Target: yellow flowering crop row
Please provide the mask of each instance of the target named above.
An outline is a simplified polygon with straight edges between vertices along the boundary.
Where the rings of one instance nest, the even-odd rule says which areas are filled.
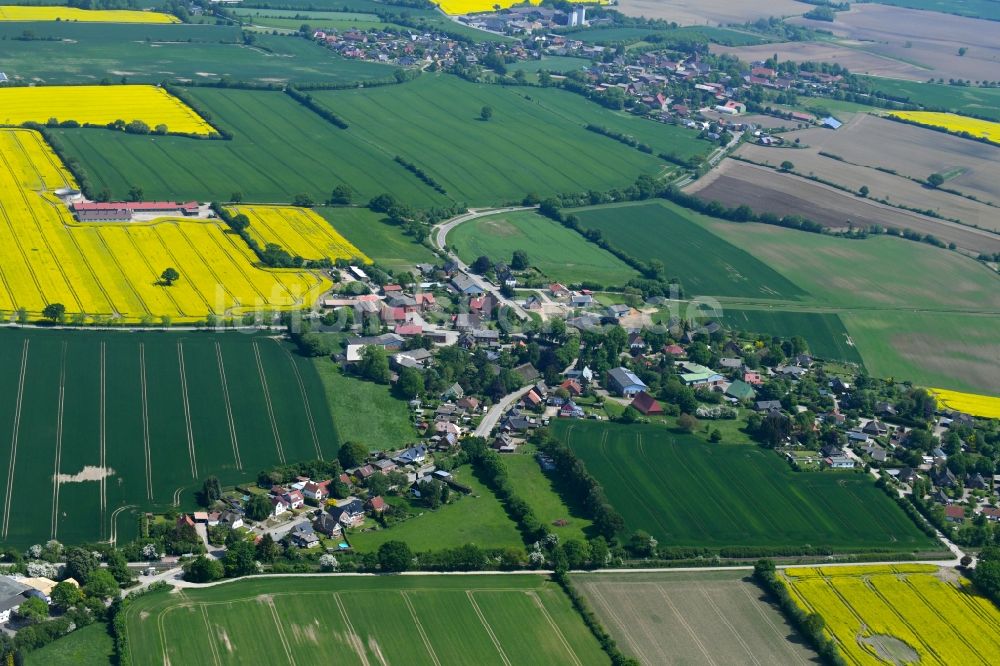
[[[990,601],[941,579],[925,565],[900,564],[891,566],[873,566],[810,568],[785,570],[785,581],[793,598],[805,611],[818,613],[824,618],[827,632],[834,638],[846,659],[855,664],[884,664],[872,647],[858,639],[877,635],[893,637],[909,646],[918,655],[920,664],[990,663],[1000,654],[1000,610]],[[843,569],[854,570],[854,575],[847,575]],[[896,568],[913,572],[892,571]]]
[[[977,119],[950,113],[936,112],[904,111],[893,111],[891,115],[925,125],[943,128],[950,132],[959,133],[965,132],[975,136],[985,138],[991,141],[1000,143],[1000,123]]]
[[[58,19],[64,21],[93,22],[128,23],[157,23],[161,24],[180,23],[179,19],[175,16],[159,12],[128,10],[88,10],[62,6],[0,6],[0,21],[54,21]]]
[[[867,565],[863,564],[855,565],[816,567],[801,567],[789,568],[784,570],[785,575],[792,578],[819,577],[852,576],[882,574],[923,573],[935,573],[938,569],[937,565],[913,563],[900,563],[889,565]]]
[[[279,245],[292,255],[302,257],[309,260],[330,259],[358,259],[370,263],[371,260],[333,228],[329,222],[312,210],[287,206],[241,206],[229,209],[232,214],[245,214],[250,220],[249,233],[262,247],[270,242]]]
[[[6,318],[22,307],[36,317],[48,303],[63,303],[69,316],[80,314],[131,322],[167,317],[176,322],[202,320],[209,313],[221,316],[311,306],[331,285],[329,281],[309,271],[260,269],[256,256],[244,242],[226,231],[218,220],[161,218],[150,222],[112,223],[76,223],[66,206],[53,193],[61,188],[75,188],[75,183],[36,131],[3,128],[0,132],[0,311]],[[181,278],[169,287],[161,285],[158,277],[168,267],[176,268]]]
[[[523,0],[433,0],[446,14],[453,15],[493,11],[498,4],[503,10],[519,3]],[[607,0],[590,0],[585,4],[607,4]],[[530,0],[531,4],[538,5],[540,0]]]
[[[951,409],[975,416],[989,418],[1000,419],[1000,397],[996,397],[955,391],[937,388],[931,389],[938,401]]]
[[[105,125],[120,120],[127,123],[137,119],[145,122],[151,129],[163,123],[169,132],[206,135],[214,133],[213,128],[192,109],[160,87],[147,85],[109,86],[57,86],[0,88],[0,124],[17,126],[25,122],[45,123],[53,117],[58,121],[75,121],[81,124]]]

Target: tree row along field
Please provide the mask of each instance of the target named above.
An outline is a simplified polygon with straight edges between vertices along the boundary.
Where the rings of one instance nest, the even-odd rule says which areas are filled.
[[[835,641],[849,664],[882,664],[888,661],[929,664],[991,663],[1000,652],[1000,610],[987,598],[977,594],[956,574],[943,569],[911,565],[789,569],[784,572],[784,581],[799,606],[807,613],[816,612],[824,618],[827,632]]]
[[[135,512],[167,508],[179,500],[188,505],[205,477],[214,474],[227,484],[242,482],[259,470],[284,462],[334,456],[340,443],[314,365],[292,353],[277,339],[238,333],[212,334],[113,333],[3,330],[0,338],[0,431],[14,434],[0,440],[0,486],[3,490],[0,541],[22,548],[53,538],[68,542],[106,540],[116,535],[119,543],[135,537]]]
[[[66,314],[136,322],[164,318],[174,322],[204,320],[207,314],[222,315],[309,306],[331,285],[328,280],[308,271],[268,271],[258,266],[258,256],[238,235],[228,231],[218,220],[160,218],[149,222],[113,223],[79,223],[51,192],[76,185],[37,132],[26,130],[0,130],[0,237],[5,240],[0,251],[0,310],[11,315],[23,308],[28,315],[38,315],[50,304],[63,304]],[[330,259],[365,256],[331,229],[328,223],[313,212],[302,210],[293,217],[274,216],[267,226],[274,238],[296,239],[295,251]],[[181,277],[168,286],[160,277],[166,268],[174,268]]]
[[[405,84],[358,90],[312,92],[313,99],[342,118],[349,128],[340,130],[280,92],[193,88],[188,93],[235,137],[230,141],[195,141],[182,137],[147,137],[83,130],[58,130],[71,154],[79,159],[97,188],[107,186],[116,197],[124,197],[132,184],[142,184],[148,197],[208,200],[223,192],[241,191],[247,201],[288,201],[300,191],[324,201],[336,184],[350,184],[360,201],[388,191],[412,206],[423,207],[460,202],[482,206],[521,200],[530,191],[543,195],[627,186],[640,174],[656,175],[673,166],[656,157],[584,129],[590,123],[633,136],[653,149],[685,159],[706,153],[711,145],[698,139],[696,132],[611,111],[574,94],[556,89],[520,89],[469,83],[452,76],[426,74]],[[395,161],[396,155],[417,166],[442,186],[447,195],[437,192]],[[484,105],[494,110],[490,121],[480,118]],[[210,171],[199,166],[212,163]]]
[[[125,628],[135,663],[206,664],[259,662],[270,663],[303,663],[319,661],[335,653],[338,665],[404,664],[413,666],[468,663],[472,654],[477,664],[504,666],[514,664],[576,664],[580,666],[607,663],[607,658],[561,589],[541,575],[430,576],[250,579],[211,588],[185,591],[183,595],[157,592],[135,600],[126,611]]]
[[[645,530],[662,544],[718,548],[737,546],[759,547],[802,546],[827,547],[837,551],[879,550],[905,552],[939,549],[866,475],[794,472],[773,452],[742,445],[709,445],[692,436],[672,431],[660,425],[618,425],[605,423],[557,421],[554,433],[568,444],[602,485],[612,505],[623,515],[627,531]]]

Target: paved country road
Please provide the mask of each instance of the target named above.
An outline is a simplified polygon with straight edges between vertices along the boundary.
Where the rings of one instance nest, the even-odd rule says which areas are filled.
[[[476,437],[486,438],[490,435],[503,413],[507,411],[511,405],[519,399],[531,389],[531,386],[527,386],[505,396],[493,406],[488,411],[474,431],[473,435]]]

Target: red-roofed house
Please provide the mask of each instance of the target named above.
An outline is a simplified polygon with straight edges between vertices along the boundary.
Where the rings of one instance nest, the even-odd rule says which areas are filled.
[[[644,415],[653,415],[662,414],[663,410],[661,406],[654,398],[644,391],[635,395],[630,405]]]
[[[680,345],[674,344],[670,344],[663,347],[663,353],[671,355],[677,357],[686,355],[685,351]]]
[[[962,522],[965,518],[965,511],[964,507],[953,505],[949,505],[945,507],[945,517],[948,522]]]
[[[328,481],[319,483],[308,481],[303,488],[302,493],[305,498],[319,502],[323,502],[329,495],[327,487],[329,483]]]
[[[296,509],[301,508],[304,504],[304,498],[302,494],[299,490],[293,490],[282,495],[282,498],[286,503],[290,509]]]
[[[374,512],[380,514],[386,509],[386,504],[381,496],[376,496],[376,497],[369,499],[367,503],[369,509]]]
[[[404,307],[391,307],[384,304],[380,311],[380,318],[383,323],[387,323],[399,321],[405,321],[406,317],[406,312]]]
[[[402,324],[398,325],[394,328],[394,332],[399,335],[406,337],[407,336],[415,336],[420,335],[424,332],[422,326],[410,323],[411,324]]]
[[[532,389],[525,395],[522,401],[526,406],[534,407],[540,405],[542,401],[541,397]]]
[[[568,297],[570,293],[568,289],[563,285],[559,283],[551,283],[548,288],[551,295],[555,298]]]
[[[759,372],[755,371],[748,371],[744,373],[743,381],[749,384],[758,386],[762,384],[762,379]]]
[[[568,379],[561,383],[560,387],[565,389],[569,392],[571,396],[578,396],[582,394],[583,390],[581,386],[577,380],[573,379]]]
[[[399,295],[402,293],[402,286],[395,284],[391,284],[383,287],[383,291],[386,296],[390,296]]]
[[[436,303],[433,293],[421,292],[415,295],[414,298],[421,310],[426,310],[435,307]]]

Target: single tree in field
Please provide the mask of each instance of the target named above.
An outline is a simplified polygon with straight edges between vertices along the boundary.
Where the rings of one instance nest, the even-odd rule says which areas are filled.
[[[46,305],[42,313],[45,318],[50,320],[53,322],[58,322],[64,320],[66,309],[64,305],[60,303],[51,303]]]
[[[349,205],[352,200],[353,190],[348,184],[339,184],[332,191],[330,200],[330,204],[337,205]]]
[[[937,188],[944,184],[945,180],[942,174],[938,173],[932,173],[927,179],[927,184],[934,188]]]
[[[406,571],[412,564],[413,554],[408,544],[402,541],[387,541],[380,546],[378,550],[378,559],[380,567],[383,572],[390,573]]]
[[[865,197],[869,195],[870,191],[869,187],[865,185],[864,185],[859,188],[859,192],[860,196]]]
[[[482,107],[480,114],[481,120],[487,121],[491,119],[493,115],[493,111],[492,107],[487,105]]]
[[[129,190],[128,195],[128,201],[142,201],[144,197],[144,192],[143,188],[139,185],[132,185]]]
[[[230,201],[233,203],[241,203],[243,199],[243,193],[239,191],[233,191],[230,196]]]
[[[203,484],[202,495],[205,506],[210,506],[221,498],[222,494],[222,490],[219,478],[213,475],[206,478]]]
[[[780,168],[783,171],[790,171],[794,169],[794,165],[790,160],[786,160],[781,163]]]
[[[174,282],[178,280],[180,276],[177,270],[171,267],[167,267],[162,273],[160,277],[163,284],[167,286],[171,286]]]
[[[510,268],[514,270],[526,270],[530,265],[529,259],[526,251],[518,249],[513,252]]]

